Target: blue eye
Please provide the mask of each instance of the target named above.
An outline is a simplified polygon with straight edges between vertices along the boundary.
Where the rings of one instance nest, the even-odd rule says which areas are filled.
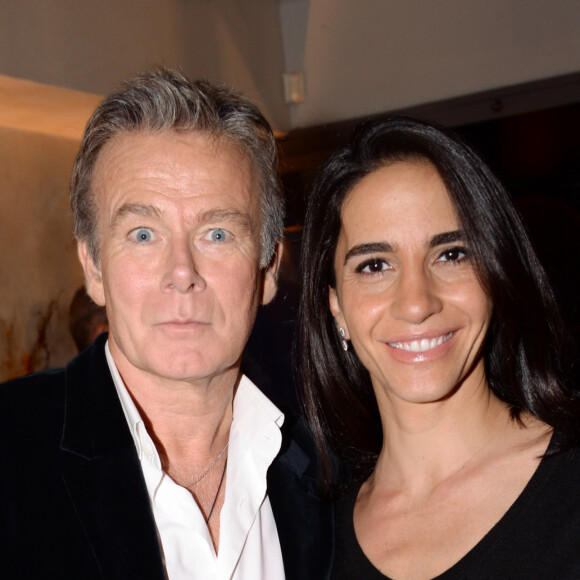
[[[133,235],[136,241],[141,242],[147,242],[151,241],[152,237],[152,231],[146,228],[139,228],[135,230],[134,229]]]
[[[225,229],[217,228],[215,229],[210,230],[209,234],[211,241],[216,242],[225,242],[228,237],[228,233]]]

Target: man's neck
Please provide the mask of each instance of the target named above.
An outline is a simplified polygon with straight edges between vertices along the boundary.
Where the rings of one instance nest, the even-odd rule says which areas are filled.
[[[185,456],[188,462],[203,463],[221,450],[227,441],[233,416],[233,400],[237,386],[241,376],[239,365],[227,369],[219,375],[207,379],[195,380],[173,380],[163,379],[136,368],[111,348],[111,355],[124,384],[140,414],[150,435],[155,443],[164,466],[180,462]]]

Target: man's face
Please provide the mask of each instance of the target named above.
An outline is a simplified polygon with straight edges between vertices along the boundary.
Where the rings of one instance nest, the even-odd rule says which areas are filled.
[[[109,345],[115,361],[125,380],[145,378],[161,381],[205,382],[237,375],[241,353],[251,330],[259,302],[268,302],[275,294],[275,268],[262,272],[259,267],[261,226],[258,188],[250,161],[232,143],[198,132],[181,133],[167,131],[159,133],[125,133],[114,138],[101,151],[94,172],[93,189],[97,199],[100,248],[100,265],[93,264],[84,241],[79,244],[79,253],[85,272],[89,294],[99,304],[106,304],[110,326]]]

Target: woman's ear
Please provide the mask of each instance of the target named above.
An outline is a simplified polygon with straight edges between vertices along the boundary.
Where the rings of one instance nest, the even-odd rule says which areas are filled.
[[[350,340],[350,335],[345,321],[342,312],[338,295],[335,288],[329,287],[329,306],[332,314],[336,322],[337,328],[342,328],[345,333],[343,337],[347,340]]]
[[[83,269],[85,277],[85,285],[87,293],[96,304],[100,306],[105,306],[105,299],[103,282],[100,268],[96,265],[89,251],[87,243],[82,240],[78,242],[77,250],[79,259]]]

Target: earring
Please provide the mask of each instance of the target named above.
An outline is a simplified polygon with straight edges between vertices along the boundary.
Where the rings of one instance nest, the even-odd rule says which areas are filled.
[[[349,346],[347,341],[345,337],[345,332],[343,328],[341,327],[337,330],[339,330],[339,334],[341,335],[341,339],[342,347],[345,352],[348,351]]]

